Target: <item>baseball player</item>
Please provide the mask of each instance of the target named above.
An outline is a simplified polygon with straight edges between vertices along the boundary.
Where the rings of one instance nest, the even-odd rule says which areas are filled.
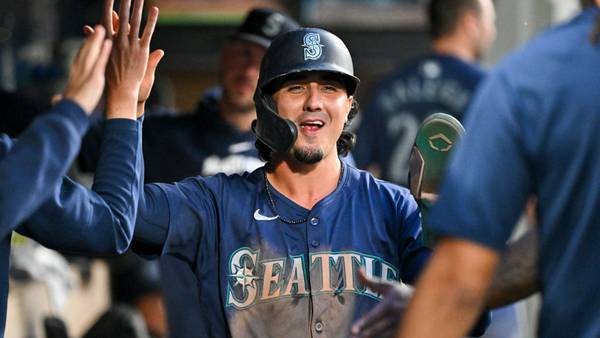
[[[417,131],[424,119],[435,113],[446,113],[462,121],[463,115],[477,86],[485,75],[484,71],[477,63],[483,54],[492,44],[496,37],[494,5],[491,0],[433,0],[428,3],[429,29],[432,40],[430,52],[411,61],[406,65],[395,70],[378,85],[365,108],[365,115],[370,117],[360,121],[357,133],[358,142],[354,154],[358,166],[369,170],[384,179],[407,187],[409,157]]]
[[[136,104],[141,83],[146,75],[149,45],[158,14],[157,8],[151,9],[141,39],[137,36],[140,29],[143,1],[139,0],[133,6],[129,34],[122,33],[115,36],[114,52],[111,57],[111,41],[105,39],[105,29],[99,26],[92,31],[78,52],[72,67],[71,77],[63,100],[48,113],[33,123],[17,141],[0,134],[0,338],[4,332],[8,286],[8,262],[12,230],[16,230],[50,248],[79,254],[109,254],[122,253],[129,247],[142,183],[141,122],[136,120]],[[108,72],[108,103],[105,139],[92,191],[63,176],[77,153],[81,138],[89,123],[87,117],[96,105],[104,89],[105,79],[104,73],[108,61],[111,65]],[[130,1],[122,1],[120,11],[124,22],[129,22]]]
[[[170,255],[186,263],[197,277],[199,300],[205,310],[197,320],[204,322],[209,337],[308,337],[312,336],[345,337],[349,336],[351,323],[381,301],[378,294],[360,285],[355,275],[362,266],[367,275],[413,283],[430,252],[422,243],[419,210],[408,190],[374,179],[371,175],[341,162],[338,156],[350,150],[354,140],[352,134],[344,130],[355,116],[354,97],[359,81],[354,75],[351,57],[344,43],[335,35],[320,29],[307,28],[292,31],[275,39],[263,57],[255,99],[258,119],[253,124],[259,152],[268,164],[251,173],[227,176],[223,174],[205,178],[193,177],[174,184],[148,184],[141,200],[133,247],[138,253]]]
[[[600,94],[598,72],[589,71],[600,67],[600,53],[598,42],[600,19],[597,0],[595,5],[564,25],[546,31],[501,63],[486,81],[471,107],[466,127],[469,132],[457,148],[442,188],[440,198],[430,217],[430,227],[444,236],[417,287],[415,295],[403,319],[400,337],[460,337],[480,307],[488,285],[511,229],[527,198],[533,193],[538,197],[539,229],[539,277],[543,300],[538,329],[539,337],[600,337],[598,278],[596,268],[600,262],[598,253],[600,209],[600,154],[597,131],[600,126],[600,108],[597,98]]]

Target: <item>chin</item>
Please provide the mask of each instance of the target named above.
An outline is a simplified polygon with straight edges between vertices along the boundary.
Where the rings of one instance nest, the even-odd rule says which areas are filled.
[[[298,161],[305,164],[315,164],[319,162],[324,158],[324,154],[323,150],[317,147],[294,147],[292,151],[294,158]]]
[[[237,107],[237,110],[243,112],[249,112],[254,110],[255,109],[255,105],[253,100],[239,100],[234,102],[235,107]]]

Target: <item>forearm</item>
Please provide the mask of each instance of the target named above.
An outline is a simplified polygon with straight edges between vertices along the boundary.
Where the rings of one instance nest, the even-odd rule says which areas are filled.
[[[522,237],[509,245],[507,250],[503,256],[492,282],[487,298],[487,304],[488,308],[495,308],[507,305],[527,297],[533,294],[539,290],[538,268],[537,264],[538,258],[538,235],[535,229],[529,229]]]
[[[106,210],[110,211],[112,227],[115,235],[114,242],[118,244],[115,249],[120,253],[125,251],[129,246],[133,237],[134,228],[138,207],[139,197],[143,187],[143,177],[142,126],[142,120],[133,121],[129,119],[113,119],[106,122],[98,165],[95,174],[92,189],[104,201]]]
[[[469,244],[466,250],[462,246],[465,242],[460,240],[446,239],[440,242],[422,277],[418,281],[415,294],[403,319],[399,337],[409,338],[430,337],[463,337],[469,330],[481,312],[486,289],[491,279],[497,260],[496,254],[490,250],[474,244]],[[478,261],[474,264],[468,263],[471,258]]]
[[[23,133],[18,141],[8,151],[0,163],[0,227],[0,234],[2,238],[40,206],[51,195],[53,187],[57,185],[69,168],[79,149],[81,138],[88,126],[88,120],[81,108],[73,102],[65,100],[53,108],[51,112],[38,119]]]
[[[141,147],[141,122],[126,120],[113,120],[106,123],[102,152],[92,191],[68,179],[63,180],[62,184],[57,186],[52,196],[30,220],[24,232],[49,247],[80,254],[109,254],[122,253],[128,248],[133,236],[133,230],[143,175]]]

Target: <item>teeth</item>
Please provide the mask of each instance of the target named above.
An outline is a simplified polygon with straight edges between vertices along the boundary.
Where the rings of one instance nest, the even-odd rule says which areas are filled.
[[[319,127],[324,125],[324,123],[320,121],[309,121],[311,122],[306,122],[302,123],[302,125],[315,126],[319,126]]]

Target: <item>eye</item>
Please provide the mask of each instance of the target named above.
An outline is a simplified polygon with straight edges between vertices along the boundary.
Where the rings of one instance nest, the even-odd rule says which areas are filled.
[[[303,86],[299,85],[290,85],[287,87],[287,91],[293,93],[301,93],[304,88]]]
[[[327,93],[334,93],[340,90],[339,89],[337,86],[333,85],[324,85],[322,88],[323,91]]]

